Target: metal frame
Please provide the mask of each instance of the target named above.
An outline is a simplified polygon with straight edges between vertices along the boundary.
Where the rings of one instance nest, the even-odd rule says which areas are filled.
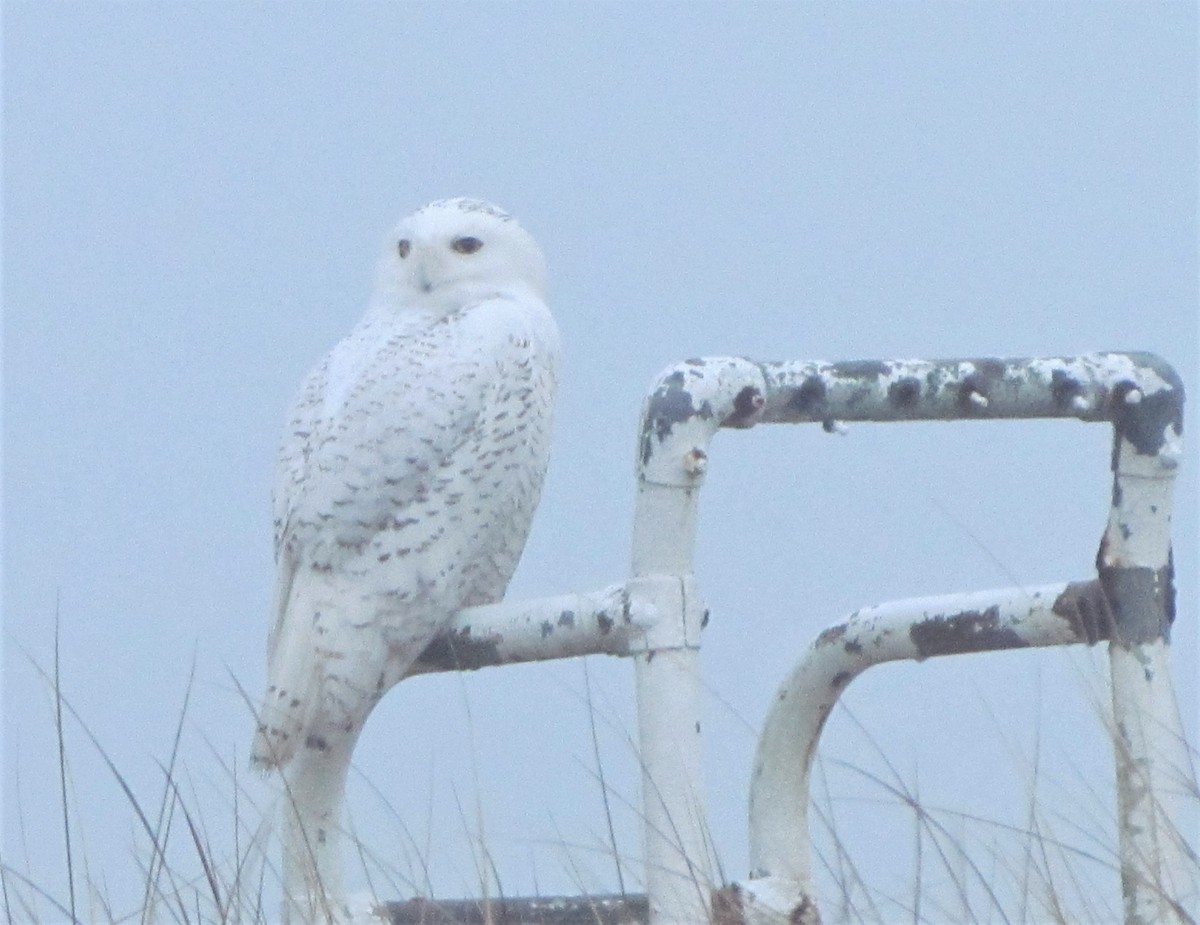
[[[750,824],[753,872],[734,889],[746,921],[819,922],[808,867],[807,777],[821,728],[838,695],[853,676],[878,661],[1026,646],[1109,641],[1122,881],[1127,925],[1190,921],[1183,905],[1196,899],[1197,860],[1174,826],[1176,802],[1196,779],[1172,694],[1168,634],[1175,612],[1170,537],[1171,496],[1181,452],[1183,388],[1172,367],[1149,353],[1097,353],[1070,358],[758,363],[737,357],[688,360],[662,372],[645,401],[639,434],[637,495],[629,583],[600,593],[465,610],[423,657],[419,670],[444,670],[602,652],[635,658],[641,756],[648,914],[652,925],[693,925],[711,920],[715,881],[703,806],[698,653],[706,613],[692,575],[697,507],[712,438],[720,428],[748,428],[760,423],[819,423],[834,432],[846,421],[965,420],[1068,418],[1114,425],[1112,508],[1097,560],[1098,581],[903,602],[863,611],[823,633],[785,684],[762,736],[755,770]]]

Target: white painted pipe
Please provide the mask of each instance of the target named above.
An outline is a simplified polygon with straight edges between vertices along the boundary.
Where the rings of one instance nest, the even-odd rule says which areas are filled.
[[[443,671],[468,670],[514,663],[548,660],[596,654],[630,655],[630,640],[643,633],[652,615],[640,612],[632,605],[624,585],[613,585],[600,591],[473,607],[460,611],[424,651],[411,670],[410,675]]]
[[[1126,925],[1193,924],[1200,913],[1200,862],[1197,858],[1195,833],[1180,832],[1180,820],[1187,818],[1196,796],[1196,776],[1178,712],[1171,677],[1169,634],[1175,607],[1170,532],[1174,479],[1181,455],[1177,422],[1168,417],[1134,426],[1118,417],[1115,442],[1113,503],[1098,558],[1100,579],[1118,614],[1110,652],[1121,872]],[[1129,404],[1139,413],[1154,401],[1160,390],[1145,384]]]
[[[692,576],[698,492],[704,476],[710,443],[717,430],[749,409],[756,414],[761,408],[762,378],[756,366],[740,359],[684,362],[661,375],[644,405],[638,447],[638,479],[629,588],[631,600],[656,616],[645,635],[636,642],[635,669],[638,706],[646,878],[650,925],[702,925],[710,921],[714,871],[705,811],[700,713],[701,693],[699,646],[705,612]]]
[[[917,660],[946,655],[1096,641],[1104,635],[1108,616],[1097,581],[1071,584],[1061,583],[1026,590],[1015,588],[897,601],[863,609],[823,631],[791,672],[776,695],[759,740],[750,791],[750,879],[737,884],[748,923],[789,922],[802,925],[820,922],[812,880],[808,827],[809,779],[821,731],[838,698],[854,678],[871,666],[890,661]]]

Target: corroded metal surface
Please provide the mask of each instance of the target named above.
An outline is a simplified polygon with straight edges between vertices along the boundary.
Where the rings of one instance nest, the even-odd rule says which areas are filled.
[[[1171,682],[1170,629],[1175,614],[1171,522],[1175,478],[1182,456],[1182,390],[1164,373],[1161,386],[1125,386],[1114,403],[1113,482],[1110,514],[1097,557],[1098,576],[1113,615],[1113,638],[1109,648],[1121,874],[1126,925],[1192,921],[1181,910],[1200,907],[1200,872],[1193,835],[1179,830],[1183,806],[1194,799],[1196,780],[1192,754],[1183,737]]]
[[[639,433],[636,498],[629,589],[631,600],[656,614],[635,655],[646,884],[652,925],[693,925],[710,920],[715,870],[704,807],[699,648],[706,612],[692,575],[698,495],[706,473],[710,441],[723,424],[750,426],[763,405],[746,381],[756,371],[748,361],[730,358],[680,364],[661,375],[645,400]]]
[[[1098,581],[1049,585],[1027,590],[1013,588],[893,602],[861,610],[821,632],[776,694],[759,741],[751,784],[750,807],[751,878],[739,884],[750,922],[797,915],[798,921],[819,922],[814,900],[807,820],[810,770],[825,721],[850,682],[873,665],[896,660],[916,660],[977,652],[1094,642],[1104,634],[1094,621],[1080,616],[1099,592]]]
[[[643,633],[645,620],[639,621],[624,585],[614,585],[601,591],[469,608],[461,611],[420,656],[410,674],[458,670],[473,670],[484,667],[595,654],[629,655],[631,640]]]
[[[1169,365],[1149,353],[1095,353],[1073,358],[851,361],[839,363],[813,362],[760,363],[766,387],[764,421],[782,423],[823,422],[831,419],[853,421],[1018,419],[1023,418],[1071,418],[1112,422],[1136,438],[1144,453],[1156,452],[1167,424],[1181,429],[1183,390],[1179,377]]]
[[[772,362],[723,357],[689,360],[664,370],[650,391],[644,409],[638,444],[639,528],[635,525],[635,574],[690,575],[697,495],[708,463],[710,441],[719,427],[744,429],[762,423],[820,423],[830,433],[845,433],[845,421],[975,420],[1061,418],[1110,423],[1114,429],[1112,511],[1098,559],[1099,581],[1061,587],[1040,618],[1063,638],[1032,642],[1003,610],[990,605],[910,618],[903,639],[892,632],[893,657],[916,658],[1035,645],[1110,640],[1115,715],[1122,865],[1127,925],[1174,918],[1174,906],[1163,896],[1197,892],[1180,874],[1187,847],[1170,827],[1166,772],[1191,768],[1174,711],[1168,656],[1174,594],[1169,531],[1173,477],[1180,455],[1184,395],[1180,377],[1160,358],[1146,353],[1095,353],[1062,358]],[[881,648],[854,623],[826,630],[815,648],[839,645],[848,662],[834,667],[806,705],[808,737],[790,746],[792,759],[805,767],[834,698]],[[771,802],[775,825],[785,828],[805,813],[806,788],[790,802]],[[806,831],[791,836],[793,849],[807,851]],[[748,895],[777,894],[760,879]],[[683,716],[661,726],[687,726]],[[802,915],[817,917],[815,905]]]
[[[639,443],[641,463],[648,464],[656,449],[680,424],[714,420],[723,427],[744,428],[757,423],[819,423],[827,425],[839,421],[972,420],[1051,418],[1076,418],[1087,421],[1110,422],[1143,456],[1159,453],[1169,433],[1182,434],[1184,390],[1179,375],[1162,359],[1149,353],[1094,353],[1073,357],[1051,358],[843,361],[803,361],[757,362],[742,358],[716,357],[690,360],[666,369],[660,376],[648,396]],[[711,384],[725,382],[727,395],[715,395]]]

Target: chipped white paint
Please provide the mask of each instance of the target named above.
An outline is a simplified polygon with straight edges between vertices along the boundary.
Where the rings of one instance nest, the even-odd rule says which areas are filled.
[[[1124,384],[1138,388],[1147,396],[1177,389],[1160,360],[1145,354],[1096,353],[1070,358],[1017,359],[851,361],[836,363],[821,361],[783,361],[757,364],[766,382],[764,422],[814,422],[847,421],[872,421],[1066,417],[1084,416],[1089,420],[1111,420],[1109,398]],[[987,405],[979,403],[972,395],[987,399]]]
[[[657,625],[653,609],[644,603],[633,604],[624,585],[612,585],[600,591],[473,607],[458,612],[414,664],[409,675],[434,672],[460,670],[598,654],[626,656],[642,645],[647,628]]]
[[[705,817],[701,748],[699,642],[705,612],[692,575],[698,491],[703,479],[710,441],[722,425],[749,427],[762,415],[764,382],[758,367],[745,360],[727,358],[678,364],[660,375],[644,406],[638,445],[638,479],[629,588],[631,600],[652,606],[659,619],[647,633],[634,661],[638,706],[646,880],[651,925],[695,925],[709,920],[715,878]]]
[[[698,477],[706,471],[707,465],[707,455],[705,451],[699,448],[695,448],[685,455],[685,471],[690,475],[694,477]]]
[[[1114,353],[1084,355],[1077,360],[1084,367],[1085,371],[1093,376],[1111,381],[1129,380],[1137,383],[1147,396],[1173,390],[1178,387],[1152,365],[1143,362],[1146,354]]]
[[[686,618],[667,616],[689,597],[664,575],[690,581],[696,493],[715,426],[749,427],[758,422],[818,422],[830,433],[846,433],[844,421],[1064,418],[1112,422],[1118,434],[1113,513],[1101,561],[1102,594],[1095,605],[1118,637],[1110,646],[1117,721],[1122,863],[1127,925],[1184,920],[1178,897],[1193,896],[1179,838],[1173,839],[1161,768],[1174,767],[1177,781],[1194,781],[1173,707],[1168,655],[1170,482],[1179,457],[1182,390],[1174,371],[1151,355],[1098,353],[1068,359],[755,363],[730,357],[695,360],[664,371],[647,401],[641,429],[638,510],[634,539],[634,574],[653,578],[640,593],[656,601],[676,636],[654,643],[679,656],[692,644]],[[793,704],[791,736],[769,728],[762,748],[779,750],[788,757],[762,765],[791,771],[756,777],[752,824],[758,880],[747,881],[740,892],[746,911],[773,921],[780,912],[804,923],[819,921],[809,876],[806,827],[807,769],[820,727],[833,701],[802,702]],[[874,657],[908,658],[1013,645],[1051,645],[1108,638],[1108,628],[1063,620],[1046,601],[1066,588],[1062,584],[1037,591],[1032,602],[1024,591],[988,592],[1005,633],[955,639],[946,651],[926,651],[912,638],[881,630],[872,650]],[[692,694],[671,700],[672,718],[641,700],[670,693],[645,682],[641,664],[639,674],[645,791],[659,798],[681,781],[676,813],[692,830],[699,770],[684,714],[695,709]],[[669,884],[658,878],[655,829],[661,821],[647,819],[647,859],[652,923],[689,921],[687,898],[668,896]],[[656,779],[649,757],[670,752],[651,740],[681,729],[685,751]],[[893,616],[909,630],[938,624],[927,609]],[[690,693],[693,683],[675,670],[696,661],[689,653],[663,671]],[[691,864],[704,847],[676,851]],[[935,606],[966,606],[969,596]],[[843,668],[842,686],[857,672]],[[697,904],[689,920],[701,921]]]
[[[786,922],[795,910],[815,910],[808,828],[809,776],[822,729],[835,704],[850,682],[867,668],[884,662],[999,649],[1061,645],[1087,641],[1087,634],[1076,616],[1076,592],[1089,586],[1059,583],[1025,591],[1017,588],[891,602],[857,612],[822,632],[779,688],[760,736],[751,784],[749,819],[751,879],[739,883],[748,923]]]
[[[1188,745],[1180,733],[1180,721],[1170,685],[1170,645],[1161,639],[1136,646],[1110,644],[1113,714],[1113,742],[1115,751],[1121,875],[1126,925],[1194,925],[1194,919],[1185,918],[1184,910],[1200,911],[1200,888],[1195,833],[1180,830],[1179,820],[1186,818],[1188,804],[1196,800],[1196,775]]]
[[[1118,448],[1114,482],[1115,503],[1111,506],[1103,540],[1102,561],[1105,565],[1124,568],[1140,567],[1155,570],[1166,567],[1171,546],[1170,519],[1175,474],[1178,466],[1176,455],[1178,444],[1174,441],[1165,443],[1163,452],[1154,456],[1141,455],[1128,441],[1121,440]]]
[[[1188,802],[1195,799],[1196,776],[1190,749],[1184,739],[1171,681],[1168,613],[1161,612],[1171,604],[1171,516],[1174,481],[1182,448],[1173,426],[1165,424],[1158,453],[1141,453],[1135,443],[1119,435],[1114,460],[1113,502],[1098,561],[1101,576],[1114,596],[1129,597],[1128,617],[1110,646],[1111,693],[1113,708],[1113,740],[1117,773],[1121,873],[1127,925],[1183,921],[1181,909],[1200,907],[1200,886],[1193,839],[1180,832],[1177,821],[1185,816]],[[1146,401],[1141,389],[1132,389],[1125,396],[1140,395],[1133,407],[1140,408]]]

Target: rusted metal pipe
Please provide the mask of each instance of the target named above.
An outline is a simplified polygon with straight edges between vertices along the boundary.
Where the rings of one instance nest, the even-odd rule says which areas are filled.
[[[1126,925],[1194,921],[1185,910],[1200,911],[1199,867],[1194,841],[1177,828],[1187,800],[1195,798],[1196,780],[1190,750],[1185,742],[1171,685],[1169,650],[1170,630],[1176,611],[1170,531],[1174,482],[1182,454],[1183,389],[1178,380],[1165,369],[1157,380],[1122,383],[1110,398],[1114,427],[1112,466],[1114,477],[1110,515],[1097,557],[1098,574],[1114,613],[1115,632],[1110,647],[1121,869]]]
[[[761,410],[762,375],[753,363],[731,358],[678,364],[660,376],[644,404],[639,434],[637,467],[638,477],[629,589],[632,601],[646,606],[657,617],[636,644],[635,675],[637,690],[646,879],[651,925],[697,925],[710,921],[714,873],[705,815],[701,751],[699,646],[705,611],[692,573],[698,493],[704,477],[710,441],[722,424],[729,427]]]
[[[1183,398],[1179,377],[1166,362],[1151,354],[1109,352],[1057,358],[910,360],[827,362],[769,362],[757,364],[766,382],[762,422],[789,423],[848,421],[967,420],[1073,418],[1093,422],[1130,421],[1143,447],[1162,439],[1152,433],[1158,417],[1169,416]],[[1137,391],[1150,401],[1142,410],[1127,400]]]
[[[812,880],[808,826],[809,778],[821,731],[837,700],[853,679],[870,667],[887,661],[908,660],[987,651],[1096,642],[1109,636],[1112,618],[1098,581],[1054,584],[1024,591],[1015,588],[892,602],[861,610],[821,633],[778,691],[759,740],[750,790],[750,878],[737,885],[747,923],[788,921],[798,925],[817,925],[820,921]]]
[[[1178,375],[1162,359],[1147,353],[1094,353],[1060,358],[757,363],[735,358],[696,359],[670,368],[661,375],[648,398],[639,439],[639,523],[634,536],[635,577],[640,566],[661,585],[669,574],[690,582],[696,496],[707,463],[709,442],[716,426],[743,428],[759,423],[820,423],[828,432],[844,432],[844,421],[971,420],[1065,418],[1112,423],[1115,429],[1113,510],[1097,564],[1115,632],[1110,650],[1116,734],[1120,844],[1127,925],[1187,920],[1182,903],[1197,901],[1195,856],[1172,825],[1175,798],[1196,784],[1174,701],[1168,654],[1173,602],[1169,532],[1171,488],[1180,453],[1183,391]],[[680,659],[685,679],[695,658]],[[687,645],[666,647],[678,653],[692,645],[686,629]],[[650,748],[643,719],[643,750]],[[689,597],[682,589],[673,598],[682,602]],[[646,774],[644,792],[653,785]]]
[[[648,613],[639,618],[624,585],[614,585],[600,591],[466,608],[458,613],[444,630],[439,633],[414,664],[409,675],[444,671],[467,670],[524,662],[548,660],[594,654],[629,655],[631,640],[642,633],[650,617]]]

